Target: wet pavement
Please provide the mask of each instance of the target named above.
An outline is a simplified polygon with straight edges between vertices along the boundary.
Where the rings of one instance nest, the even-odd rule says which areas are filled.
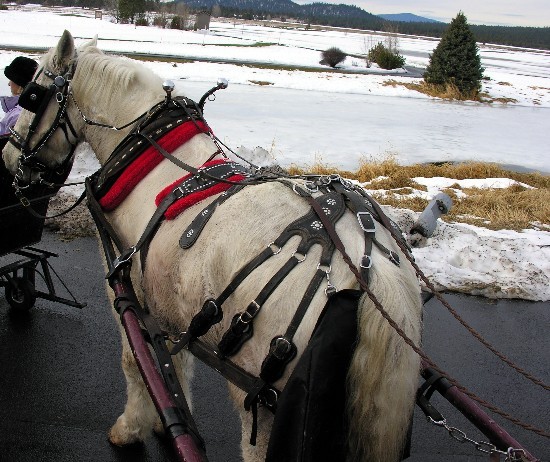
[[[125,404],[125,385],[120,366],[120,341],[115,319],[111,313],[105,292],[100,255],[95,238],[80,238],[64,243],[57,235],[45,230],[40,247],[59,254],[59,258],[51,258],[50,263],[79,301],[87,303],[85,308],[79,309],[40,299],[27,314],[14,312],[0,293],[0,462],[60,462],[175,461],[169,442],[151,436],[145,444],[122,449],[109,445],[106,434]],[[424,348],[438,364],[474,392],[521,419],[547,431],[550,427],[550,413],[548,393],[511,370],[479,345],[448,313],[438,302],[432,300],[425,306]],[[550,304],[546,302],[498,301],[456,295],[447,297],[461,315],[507,356],[546,383],[550,383]],[[240,427],[220,377],[214,372],[199,366],[194,383],[195,418],[207,445],[207,452],[210,462],[239,462]],[[469,443],[459,443],[448,436],[446,431],[428,423],[416,408],[411,461],[457,461],[489,460]],[[517,427],[496,416],[497,421],[513,436],[542,460],[550,460],[550,440]],[[433,401],[452,426],[458,427],[475,441],[486,439],[440,397]],[[61,284],[56,283],[57,295],[68,296]],[[6,257],[1,257],[0,266],[4,264]]]

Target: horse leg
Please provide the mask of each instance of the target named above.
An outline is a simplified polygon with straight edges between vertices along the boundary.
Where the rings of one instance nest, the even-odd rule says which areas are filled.
[[[128,341],[123,333],[122,340],[122,368],[126,379],[127,387],[127,400],[123,414],[119,416],[109,433],[109,441],[115,445],[121,446],[138,442],[143,441],[155,424],[158,417],[154,406],[146,387],[128,342]]]
[[[127,339],[123,337],[122,367],[127,383],[127,401],[124,412],[117,420],[109,432],[109,439],[113,444],[120,446],[142,441],[150,434],[151,428],[157,435],[164,435],[164,428],[138,368]],[[174,366],[185,397],[191,399],[189,383],[193,373],[193,357],[183,352],[173,357]]]

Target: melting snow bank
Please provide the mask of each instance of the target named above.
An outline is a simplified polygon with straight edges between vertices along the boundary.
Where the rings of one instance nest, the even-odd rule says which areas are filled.
[[[535,301],[550,301],[550,233],[545,231],[527,230],[520,232],[508,230],[494,231],[470,225],[454,223],[448,224],[438,219],[438,225],[432,237],[424,241],[417,247],[413,249],[413,254],[418,265],[439,290],[447,290],[494,298],[517,298]],[[406,209],[399,209],[384,207],[385,211],[398,223],[403,230],[409,230],[419,214]]]
[[[527,230],[520,232],[507,230],[493,231],[470,225],[454,223],[449,224],[440,220],[432,237],[424,240],[412,250],[417,264],[438,289],[485,296],[491,298],[517,298],[535,301],[550,301],[550,232],[539,230]],[[78,147],[74,165],[68,181],[81,181],[96,170],[99,166],[88,145],[84,143]],[[387,214],[406,232],[410,230],[420,214],[407,209],[402,209],[383,206]],[[92,228],[93,224],[85,212],[79,220],[74,211],[68,216],[66,225],[59,225],[63,232],[76,232],[82,234],[81,228]],[[240,147],[237,154],[244,155],[259,166],[273,166],[273,160],[262,147],[251,151]],[[81,186],[68,189],[58,202],[60,210],[66,209],[82,191]],[[438,183],[444,184],[447,179],[430,179],[431,195],[440,189],[436,187]],[[495,187],[496,179],[483,180]],[[478,188],[481,180],[476,180]]]

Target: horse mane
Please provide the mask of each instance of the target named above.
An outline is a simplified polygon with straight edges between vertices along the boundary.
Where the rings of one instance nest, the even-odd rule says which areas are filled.
[[[121,101],[121,97],[133,91],[135,87],[139,85],[140,100],[144,100],[143,95],[147,94],[147,88],[151,89],[155,98],[162,94],[161,79],[149,69],[125,57],[104,54],[101,50],[93,46],[89,46],[79,53],[74,80],[79,82],[78,87],[78,96],[88,101],[95,101],[94,105],[104,107],[116,101]]]

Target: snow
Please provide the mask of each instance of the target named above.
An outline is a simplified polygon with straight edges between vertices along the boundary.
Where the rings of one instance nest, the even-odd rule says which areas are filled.
[[[363,55],[370,46],[386,39],[381,35],[349,30],[307,30],[303,27],[281,29],[274,22],[261,25],[213,21],[209,31],[181,31],[116,24],[104,13],[103,20],[95,19],[93,11],[73,8],[43,8],[36,5],[11,6],[7,11],[0,11],[0,67],[5,67],[19,53],[9,48],[36,49],[29,56],[38,58],[44,49],[55,45],[64,29],[70,30],[79,46],[97,35],[101,50],[117,53],[135,52],[153,55],[171,55],[191,62],[149,61],[143,63],[165,79],[170,79],[189,96],[197,100],[223,76],[230,81],[229,89],[216,93],[216,102],[207,102],[205,114],[210,125],[221,140],[256,164],[309,165],[318,162],[344,169],[355,170],[362,159],[375,160],[391,156],[403,164],[436,161],[488,161],[545,172],[549,172],[547,131],[550,126],[550,52],[480,44],[480,53],[487,78],[482,89],[493,98],[514,98],[513,102],[493,104],[446,102],[388,82],[420,82],[404,68],[389,77],[374,65],[368,70],[362,58],[348,57],[341,67],[348,73],[334,73],[319,64],[321,51],[335,45],[349,54]],[[550,301],[550,234],[547,223],[540,224],[539,230],[493,231],[469,225],[439,221],[435,234],[413,250],[417,263],[439,288],[495,298],[519,298]],[[428,191],[420,192],[429,199],[443,189],[458,184],[462,188],[504,188],[514,183],[511,179],[489,178],[483,180],[418,177],[415,181],[426,186]],[[438,41],[430,38],[399,36],[398,46],[408,65],[424,69]],[[88,146],[81,144],[70,180],[79,180],[99,167]],[[409,229],[419,214],[409,210],[385,208],[404,229]],[[234,61],[258,62],[282,65],[281,69],[264,69],[253,65],[241,66]],[[310,66],[318,71],[292,70],[297,66]],[[0,75],[0,87],[8,90],[6,78]],[[260,41],[266,46],[252,46]]]

